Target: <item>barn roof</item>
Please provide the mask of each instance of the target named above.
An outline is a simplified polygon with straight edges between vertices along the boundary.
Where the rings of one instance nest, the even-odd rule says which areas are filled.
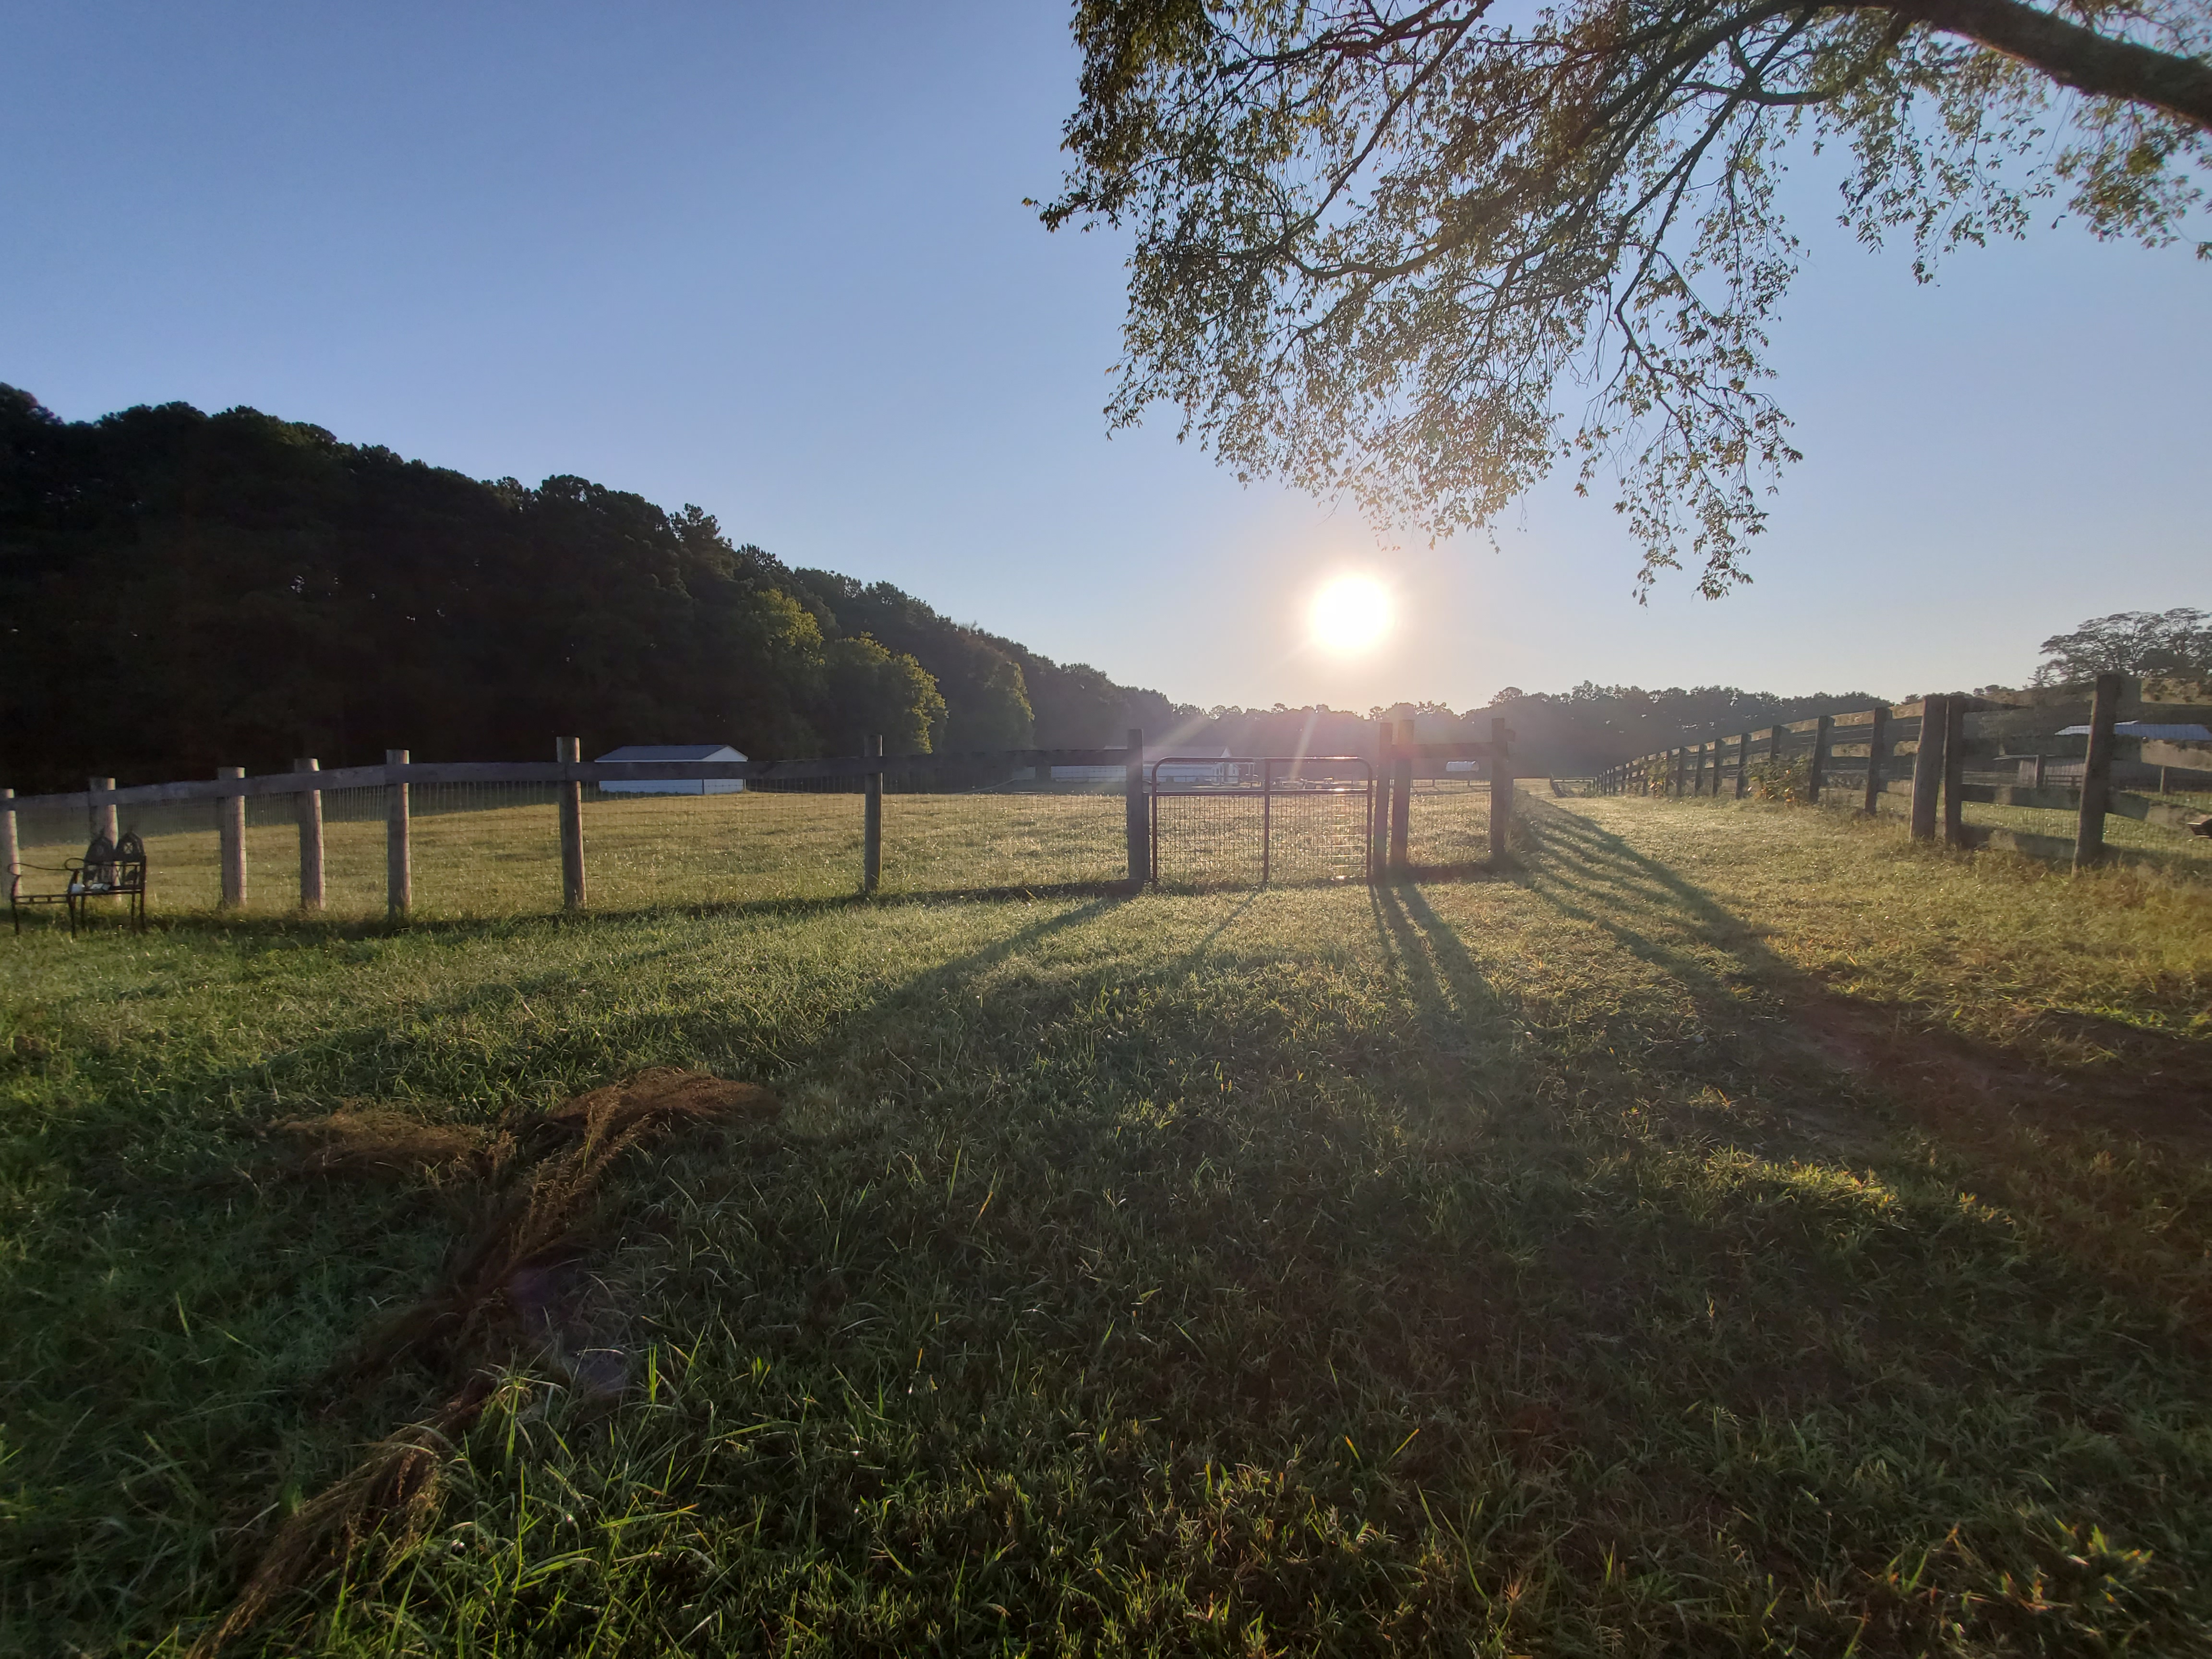
[[[744,761],[748,757],[726,744],[711,743],[677,744],[626,744],[596,757],[599,762],[696,761],[722,760]]]

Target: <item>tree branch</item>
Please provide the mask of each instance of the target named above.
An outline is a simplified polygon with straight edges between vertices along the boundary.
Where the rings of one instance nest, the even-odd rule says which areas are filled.
[[[1883,10],[1944,33],[1958,35],[2040,70],[2062,84],[2085,93],[2149,106],[2203,131],[2212,131],[2212,66],[2190,57],[2109,38],[2087,27],[2015,0],[1849,0],[1855,9]]]

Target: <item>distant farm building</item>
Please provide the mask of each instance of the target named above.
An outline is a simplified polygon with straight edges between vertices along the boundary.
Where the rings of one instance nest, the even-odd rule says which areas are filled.
[[[1160,783],[1188,785],[1227,784],[1240,781],[1236,774],[1253,769],[1238,767],[1230,763],[1230,750],[1224,747],[1218,751],[1219,760],[1182,757],[1158,766],[1158,775]],[[1050,770],[1054,782],[1121,782],[1127,775],[1124,765],[1054,765]],[[1176,751],[1147,745],[1144,757],[1149,777],[1153,764]]]
[[[597,757],[599,762],[744,762],[749,757],[726,744],[627,744]],[[723,779],[641,779],[602,781],[598,787],[605,793],[671,794],[723,794],[744,792],[745,785],[742,778]]]

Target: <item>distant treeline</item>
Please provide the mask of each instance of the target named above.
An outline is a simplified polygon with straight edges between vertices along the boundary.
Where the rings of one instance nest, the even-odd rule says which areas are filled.
[[[1170,733],[1175,748],[1189,752],[1290,755],[1369,753],[1376,720],[1414,718],[1419,738],[1425,742],[1488,740],[1492,718],[1504,716],[1511,732],[1516,763],[1523,775],[1588,776],[1605,766],[1675,744],[1873,705],[1878,699],[1868,692],[1782,697],[1728,687],[1671,688],[1652,691],[1632,686],[1601,686],[1587,682],[1565,693],[1530,693],[1510,686],[1483,708],[1460,713],[1434,703],[1372,708],[1364,716],[1324,708],[1253,709],[1219,708],[1185,716]]]
[[[1495,699],[1493,708],[1466,718],[1486,727],[1492,713],[1502,714],[1516,733],[1515,745],[1528,772],[1560,776],[1589,776],[1607,765],[1680,743],[1734,734],[1826,714],[1868,708],[1884,700],[1865,691],[1785,697],[1721,685],[1647,690],[1635,686],[1601,686],[1586,681],[1565,693],[1528,693],[1510,687]]]
[[[890,751],[1116,744],[1131,724],[1161,732],[1181,713],[1165,699],[950,621],[896,587],[787,568],[757,546],[736,545],[696,506],[675,513],[578,477],[485,483],[242,408],[211,416],[179,403],[64,423],[23,392],[0,386],[0,779],[21,792],[80,787],[88,771],[137,781],[200,775],[222,763],[268,770],[308,754],[329,765],[368,763],[403,744],[422,759],[547,758],[554,735],[580,735],[587,756],[623,742],[730,742],[757,758],[856,751],[864,734],[884,733]]]

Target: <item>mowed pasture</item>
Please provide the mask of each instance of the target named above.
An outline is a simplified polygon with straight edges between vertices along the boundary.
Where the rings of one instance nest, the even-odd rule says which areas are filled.
[[[364,922],[164,915],[148,936],[32,928],[0,964],[0,1651],[177,1654],[209,1643],[272,1545],[351,1493],[228,1650],[336,1653],[2186,1653],[2212,1645],[2212,891],[1907,845],[1895,824],[1756,803],[1528,798],[1514,867],[1435,882],[1171,893],[641,899],[622,914]],[[460,1283],[487,1215],[516,1221],[490,1131],[526,1148],[544,1108],[658,1065],[765,1084],[781,1106],[618,1148],[543,1252],[505,1264],[437,1341],[394,1342],[394,1316]],[[289,1126],[337,1115],[390,1155],[317,1161]],[[406,1488],[370,1492],[371,1448],[420,1423]]]

